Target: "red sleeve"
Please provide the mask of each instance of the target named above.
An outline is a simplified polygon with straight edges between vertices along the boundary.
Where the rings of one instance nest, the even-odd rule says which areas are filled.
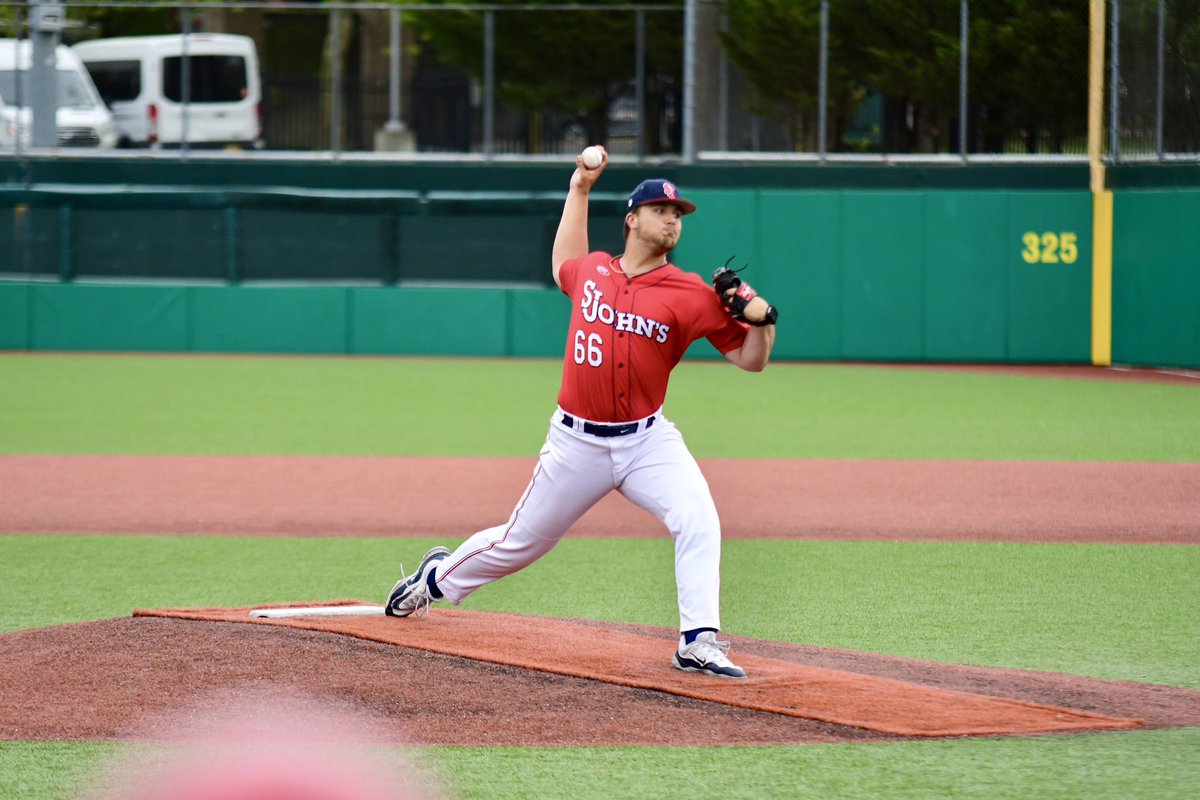
[[[720,301],[711,287],[696,275],[695,279],[703,288],[695,293],[695,300],[697,304],[696,315],[699,325],[697,338],[704,337],[723,355],[743,345],[750,325],[736,321]]]
[[[580,268],[583,263],[590,255],[566,260],[560,267],[558,275],[560,288],[565,295],[570,296],[578,278]]]
[[[724,318],[720,327],[715,331],[707,335],[708,340],[720,353],[725,354],[742,346],[745,340],[749,326],[734,319],[718,305],[720,312]]]

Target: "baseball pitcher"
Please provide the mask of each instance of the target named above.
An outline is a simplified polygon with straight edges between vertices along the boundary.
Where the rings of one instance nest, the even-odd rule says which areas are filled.
[[[646,179],[629,194],[624,221],[624,253],[588,252],[588,195],[609,162],[605,152],[598,165],[591,168],[578,156],[552,250],[552,278],[572,304],[560,390],[533,476],[506,523],[473,534],[454,551],[438,546],[424,555],[417,570],[396,583],[387,601],[387,615],[405,617],[443,599],[457,605],[481,586],[516,572],[545,555],[589,508],[614,489],[658,517],[673,537],[680,635],[672,663],[675,669],[741,679],[747,673],[728,659],[728,643],[716,640],[721,626],[719,607],[721,526],[707,483],[676,426],[662,413],[669,375],[693,342],[703,337],[740,369],[758,373],[767,365],[774,342],[777,310],[726,266],[716,270],[711,283],[670,263],[669,256],[680,240],[685,217],[697,210],[669,180]]]

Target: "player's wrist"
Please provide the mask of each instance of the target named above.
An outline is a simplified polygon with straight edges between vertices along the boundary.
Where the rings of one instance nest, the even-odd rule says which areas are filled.
[[[775,306],[768,303],[762,319],[756,320],[746,320],[752,325],[756,327],[764,327],[777,324],[778,312]]]

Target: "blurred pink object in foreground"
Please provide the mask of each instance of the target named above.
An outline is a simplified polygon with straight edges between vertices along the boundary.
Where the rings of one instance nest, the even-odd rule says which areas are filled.
[[[272,691],[228,695],[210,700],[201,708],[181,709],[164,719],[147,721],[145,730],[130,732],[136,742],[154,741],[115,758],[82,793],[87,800],[445,800],[448,796],[426,768],[420,768],[396,731],[371,718],[370,712],[282,692]]]

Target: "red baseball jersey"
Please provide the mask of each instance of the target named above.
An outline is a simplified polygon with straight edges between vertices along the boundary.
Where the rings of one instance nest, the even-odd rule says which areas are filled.
[[[713,289],[701,277],[668,264],[630,279],[620,271],[620,260],[605,252],[596,252],[564,262],[559,273],[560,286],[573,304],[558,405],[572,415],[598,422],[624,422],[645,418],[663,406],[671,370],[679,363],[690,344],[703,336],[723,355],[743,345],[748,326],[733,319],[720,302]]]

